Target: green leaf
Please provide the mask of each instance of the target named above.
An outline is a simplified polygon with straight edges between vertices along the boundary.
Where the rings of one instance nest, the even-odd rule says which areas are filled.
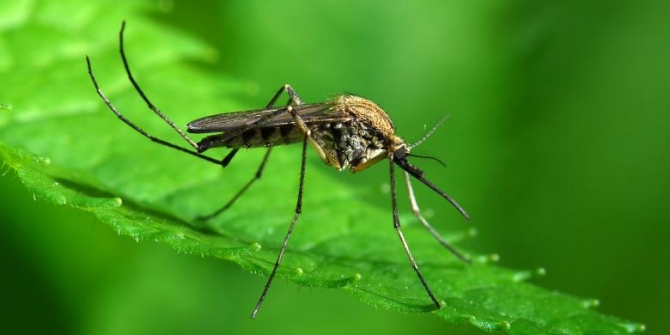
[[[212,256],[232,261],[253,273],[268,276],[293,214],[297,189],[300,147],[282,147],[274,150],[262,180],[253,186],[232,208],[209,223],[199,223],[193,218],[218,208],[251,178],[262,158],[263,150],[241,151],[226,170],[149,142],[117,119],[98,98],[87,75],[83,56],[88,53],[101,87],[122,113],[152,134],[179,144],[181,139],[146,108],[126,78],[119,59],[117,33],[122,19],[129,20],[125,47],[138,80],[155,104],[180,125],[200,115],[259,107],[239,105],[234,96],[251,92],[233,80],[202,71],[184,60],[210,61],[215,53],[197,39],[148,21],[140,14],[142,6],[121,3],[48,1],[7,1],[0,12],[13,13],[14,20],[1,22],[0,72],[3,79],[0,116],[0,156],[16,172],[28,189],[41,199],[91,212],[119,233],[140,240],[164,242],[180,252]],[[308,161],[303,211],[277,275],[305,286],[339,288],[350,292],[372,306],[406,312],[430,312],[452,322],[468,322],[485,331],[505,331],[511,334],[628,334],[642,332],[642,326],[592,311],[597,301],[577,298],[536,287],[524,281],[542,271],[511,271],[490,264],[491,256],[475,256],[473,266],[464,265],[440,247],[406,210],[401,215],[404,231],[421,268],[436,296],[444,300],[445,307],[433,312],[430,301],[409,264],[392,227],[390,209],[370,205],[368,199],[390,195],[362,182],[367,174],[388,173],[384,163],[358,175],[345,177],[324,166],[311,151]],[[458,242],[466,233],[447,235],[450,242]],[[213,151],[212,157],[223,157],[225,151]]]

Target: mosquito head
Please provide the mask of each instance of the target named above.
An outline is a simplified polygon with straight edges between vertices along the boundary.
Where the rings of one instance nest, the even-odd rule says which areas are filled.
[[[396,164],[409,173],[413,176],[418,177],[422,177],[424,173],[422,170],[416,167],[409,163],[408,159],[411,155],[410,154],[410,148],[404,143],[395,148],[392,154],[392,159]]]

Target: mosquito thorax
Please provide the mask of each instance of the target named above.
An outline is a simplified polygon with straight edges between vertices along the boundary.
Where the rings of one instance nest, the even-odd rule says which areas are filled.
[[[375,103],[367,99],[353,95],[341,95],[329,102],[333,111],[341,117],[342,121],[321,124],[317,129],[313,130],[315,143],[321,151],[324,162],[340,170],[349,169],[353,172],[361,171],[381,160],[388,157],[388,153],[393,151],[397,146],[404,145],[404,141],[395,135],[395,128],[389,116]]]
[[[355,118],[358,122],[367,124],[373,129],[389,140],[395,136],[395,128],[389,116],[375,103],[367,99],[353,95],[341,95],[332,101],[336,110],[341,113]]]

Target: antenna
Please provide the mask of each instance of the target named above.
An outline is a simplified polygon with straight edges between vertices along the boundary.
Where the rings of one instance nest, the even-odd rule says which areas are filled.
[[[416,155],[417,154],[408,153],[407,155],[408,157],[412,157],[428,159],[435,161],[441,165],[446,168],[446,164],[438,158],[430,156]]]
[[[427,138],[428,138],[445,122],[449,115],[450,114],[445,114],[436,124],[435,126],[434,126],[418,141],[407,147],[410,150],[424,142]]]

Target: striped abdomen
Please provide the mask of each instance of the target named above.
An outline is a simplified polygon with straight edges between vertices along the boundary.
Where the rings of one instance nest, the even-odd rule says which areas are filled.
[[[301,141],[305,135],[298,127],[292,124],[267,127],[259,127],[246,130],[239,132],[232,132],[208,136],[201,141],[199,145],[203,151],[212,147],[220,147],[239,148],[244,147],[248,148],[259,147],[265,147],[289,144]]]

